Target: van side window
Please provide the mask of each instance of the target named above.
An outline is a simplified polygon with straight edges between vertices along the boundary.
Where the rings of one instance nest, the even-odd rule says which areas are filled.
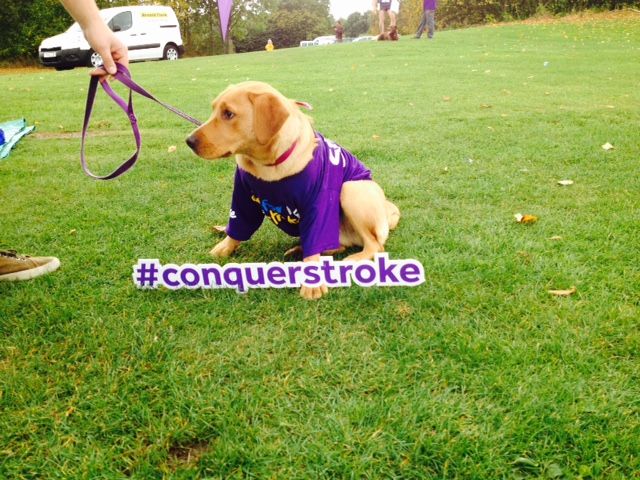
[[[132,27],[132,15],[130,11],[126,11],[120,13],[116,15],[109,21],[108,26],[111,30],[115,32],[122,31],[126,31]]]

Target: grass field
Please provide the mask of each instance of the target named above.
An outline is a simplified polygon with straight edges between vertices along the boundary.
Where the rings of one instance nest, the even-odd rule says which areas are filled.
[[[306,302],[293,290],[257,290],[241,296],[230,290],[198,291],[137,290],[130,277],[138,258],[158,258],[165,263],[211,263],[207,251],[218,241],[210,226],[226,222],[235,167],[231,159],[208,163],[192,155],[183,142],[192,127],[149,101],[135,98],[144,150],[135,170],[113,182],[92,182],[79,168],[79,136],[88,81],[86,69],[0,74],[3,121],[23,116],[38,126],[0,166],[0,247],[61,258],[61,270],[31,282],[0,283],[0,479],[227,478],[640,478],[640,297],[639,236],[640,15],[630,14],[570,22],[499,26],[438,33],[435,41],[404,38],[398,43],[365,43],[132,65],[133,77],[157,96],[203,120],[208,117],[210,100],[227,84],[253,78],[270,82],[290,97],[311,102],[317,129],[351,150],[365,163],[403,214],[386,247],[392,258],[421,260],[428,281],[418,288],[333,289],[322,301]],[[134,145],[123,115],[101,95],[91,129],[89,160],[92,168],[104,174],[131,154]],[[295,242],[266,223],[232,260],[239,262],[278,261]],[[567,298],[552,297],[546,290],[576,286],[578,292]],[[517,224],[515,213],[536,214],[537,224]],[[576,182],[568,188],[556,184],[564,178]]]

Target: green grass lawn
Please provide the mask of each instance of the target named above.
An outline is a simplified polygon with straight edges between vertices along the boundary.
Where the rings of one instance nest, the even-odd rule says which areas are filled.
[[[145,99],[135,98],[144,150],[136,169],[112,182],[96,182],[83,175],[79,163],[79,138],[88,78],[86,70],[0,75],[2,121],[24,116],[38,127],[0,165],[0,247],[61,258],[61,270],[30,282],[0,283],[0,479],[226,478],[637,478],[640,470],[640,297],[639,236],[640,14],[586,21],[502,26],[440,32],[433,41],[404,38],[398,43],[363,43],[132,65],[133,77],[160,98],[204,120],[209,116],[210,102],[227,84],[252,79],[267,81],[291,97],[311,102],[317,130],[348,148],[365,163],[403,214],[386,247],[392,258],[421,260],[428,280],[418,288],[335,289],[318,302],[303,301],[296,290],[256,290],[240,296],[231,290],[138,290],[131,281],[132,266],[141,258],[158,258],[165,263],[209,263],[208,251],[219,239],[210,226],[226,222],[235,164],[230,159],[208,163],[194,156],[183,143],[192,126]],[[91,168],[105,174],[134,151],[126,118],[101,94],[88,143]],[[295,242],[267,223],[231,261],[276,262]],[[546,290],[577,287],[571,298],[553,298]],[[536,214],[537,224],[517,224],[515,213]],[[556,185],[563,178],[576,182],[568,188]],[[600,146],[608,141],[616,147],[606,153]]]

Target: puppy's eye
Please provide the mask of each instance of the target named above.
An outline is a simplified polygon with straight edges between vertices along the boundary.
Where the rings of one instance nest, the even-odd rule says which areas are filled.
[[[226,120],[230,120],[234,118],[236,114],[227,109],[225,109],[222,113],[222,117]]]

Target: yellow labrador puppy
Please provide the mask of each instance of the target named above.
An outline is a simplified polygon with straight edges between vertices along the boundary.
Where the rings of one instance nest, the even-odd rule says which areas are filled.
[[[227,88],[213,101],[213,113],[207,122],[195,130],[187,140],[189,147],[202,158],[213,159],[235,155],[237,166],[229,220],[226,230],[227,236],[210,251],[214,257],[228,257],[258,229],[265,217],[288,234],[300,237],[304,261],[319,261],[321,254],[331,254],[352,246],[362,246],[361,251],[349,256],[345,260],[371,260],[377,252],[382,252],[390,230],[397,226],[400,216],[399,209],[386,199],[382,189],[372,180],[370,171],[349,152],[313,130],[311,119],[300,110],[301,103],[288,99],[270,85],[259,82],[244,82]],[[319,298],[328,291],[326,285],[301,288],[301,295],[308,299]]]

